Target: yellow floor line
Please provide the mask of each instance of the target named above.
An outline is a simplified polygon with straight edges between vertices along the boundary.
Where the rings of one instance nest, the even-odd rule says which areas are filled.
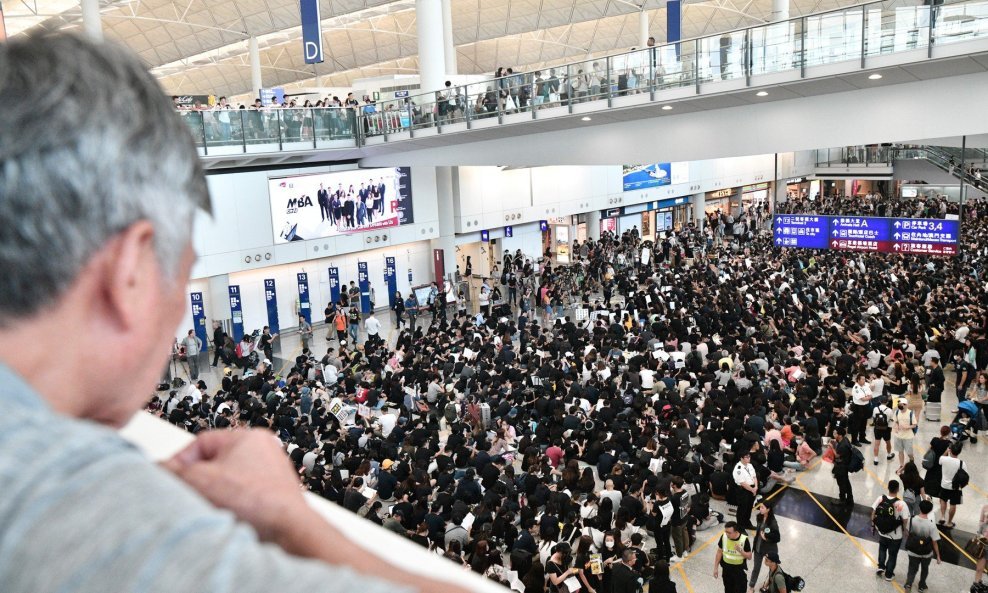
[[[688,593],[695,593],[691,583],[686,574],[683,568],[681,563],[676,566],[678,569],[683,579],[684,585]]]
[[[802,482],[798,476],[795,481],[800,487],[827,516],[845,535],[859,550],[863,554],[865,555],[874,566],[878,566],[877,560],[862,546],[860,542],[849,533],[842,524],[838,522],[822,503],[818,500]],[[898,593],[904,593],[904,589],[896,582],[892,580],[892,584]]]

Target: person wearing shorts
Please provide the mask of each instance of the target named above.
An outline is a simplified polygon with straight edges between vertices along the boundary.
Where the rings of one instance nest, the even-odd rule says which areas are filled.
[[[901,471],[905,467],[907,460],[914,461],[913,445],[915,437],[915,430],[918,425],[916,413],[908,408],[908,400],[901,396],[896,403],[896,408],[892,413],[891,429],[893,434],[893,442],[894,450],[898,454],[900,465],[897,471]]]
[[[874,443],[873,447],[874,465],[879,465],[879,454],[881,441],[884,441],[886,448],[886,459],[891,460],[896,456],[892,451],[892,422],[893,412],[884,402],[875,408],[872,415],[873,421],[873,436]]]
[[[962,490],[953,488],[954,476],[962,466],[962,462],[958,458],[961,448],[960,443],[953,443],[939,460],[942,471],[940,498],[940,519],[939,524],[954,527],[953,519],[958,505],[962,504]]]

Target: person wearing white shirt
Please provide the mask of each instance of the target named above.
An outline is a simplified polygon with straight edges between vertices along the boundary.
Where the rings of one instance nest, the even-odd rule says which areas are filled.
[[[865,438],[865,433],[867,422],[871,412],[871,403],[872,398],[871,391],[866,383],[866,379],[865,375],[861,374],[857,376],[856,382],[852,388],[852,411],[850,427],[848,432],[851,439],[851,445],[856,446],[860,444],[871,444],[871,442]]]
[[[395,427],[398,419],[396,415],[385,413],[380,417],[378,421],[381,429],[381,433],[384,438],[388,438]]]
[[[738,488],[736,521],[741,529],[754,528],[751,521],[751,515],[754,503],[758,490],[758,480],[756,471],[751,462],[751,453],[746,451],[735,466],[732,474],[735,483]]]
[[[887,460],[893,460],[895,455],[892,451],[892,435],[893,411],[882,402],[879,406],[875,408],[872,414],[873,424],[873,434],[874,442],[873,451],[874,459],[873,463],[877,466],[879,463],[878,459],[880,446],[881,442],[885,440]]]
[[[942,473],[941,479],[940,506],[940,523],[950,527],[954,526],[953,520],[957,507],[962,501],[962,490],[953,488],[953,481],[956,474],[964,464],[958,457],[961,450],[961,443],[953,443],[939,460]]]
[[[381,323],[374,315],[373,311],[371,311],[368,317],[365,321],[365,329],[367,333],[367,342],[376,342],[379,338],[379,334],[381,327]]]
[[[639,373],[641,382],[641,386],[642,390],[649,391],[653,389],[655,380],[655,373],[653,370],[646,368],[642,368]]]
[[[876,573],[887,581],[893,581],[898,554],[902,541],[905,527],[910,517],[908,507],[904,501],[898,498],[900,487],[899,480],[892,479],[888,484],[889,495],[880,495],[872,505],[872,517],[873,531],[878,532],[879,538],[878,569]],[[887,499],[892,501],[892,521],[880,519],[876,520],[877,513],[886,509],[878,509]],[[894,520],[894,528],[890,531],[882,532],[881,528],[887,523],[891,524]]]
[[[612,480],[608,479],[605,483],[605,487],[599,494],[599,498],[608,498],[611,500],[613,509],[619,509],[623,496],[620,491],[615,490],[614,484]]]

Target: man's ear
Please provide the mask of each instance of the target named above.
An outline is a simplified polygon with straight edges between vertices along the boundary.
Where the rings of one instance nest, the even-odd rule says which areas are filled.
[[[113,240],[103,256],[102,269],[105,278],[103,289],[105,304],[113,322],[121,329],[128,329],[140,323],[146,318],[145,309],[149,301],[145,295],[157,290],[154,273],[158,266],[154,245],[154,229],[149,221],[140,221],[128,227]]]

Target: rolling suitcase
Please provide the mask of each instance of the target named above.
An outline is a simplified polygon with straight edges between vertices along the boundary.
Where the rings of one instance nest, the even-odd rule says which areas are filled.
[[[941,402],[927,402],[924,411],[924,416],[927,421],[938,422],[941,420]]]

